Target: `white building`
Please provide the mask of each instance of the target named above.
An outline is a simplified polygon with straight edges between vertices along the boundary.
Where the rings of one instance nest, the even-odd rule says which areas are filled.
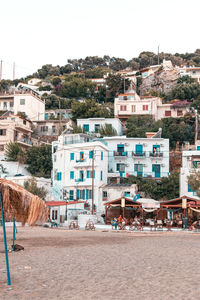
[[[189,108],[190,104],[186,101],[174,100],[171,102],[166,104],[162,104],[162,99],[158,97],[146,96],[139,97],[137,94],[131,94],[127,93],[125,94],[121,94],[115,99],[114,106],[114,112],[115,118],[123,119],[127,119],[133,115],[151,115],[155,120],[159,120],[163,118],[174,117],[174,118],[183,116],[189,112]]]
[[[184,76],[188,75],[189,76],[196,80],[199,84],[200,82],[200,67],[188,67],[184,66],[183,68],[180,68],[180,75],[181,77]]]
[[[185,151],[182,152],[182,165],[180,173],[180,197],[185,195],[191,197],[193,197],[197,195],[196,193],[191,187],[188,183],[188,176],[189,176],[196,173],[194,172],[199,172],[200,170],[200,146],[197,146],[197,150]]]
[[[30,90],[26,92],[21,91],[15,92],[12,94],[1,94],[0,97],[0,110],[3,111],[12,111],[16,116],[18,112],[22,112],[26,114],[28,118],[32,121],[44,120],[45,108],[45,102],[41,100],[41,99],[36,93],[31,90]]]
[[[98,212],[99,201],[103,198],[100,195],[100,187],[107,184],[108,162],[108,150],[106,144],[103,140],[95,140],[91,137],[84,134],[69,134],[63,133],[58,139],[58,141],[52,143],[53,169],[52,177],[53,189],[64,195],[69,200],[85,200],[91,209],[92,203],[92,196],[94,201],[95,206]]]
[[[77,119],[77,126],[79,126],[83,128],[85,132],[92,133],[97,133],[101,126],[105,126],[107,123],[112,129],[116,130],[116,134],[120,136],[121,134],[122,136],[122,130],[123,130],[121,121],[119,119],[115,118],[90,118],[86,119]]]
[[[163,177],[168,177],[169,173],[169,140],[161,138],[128,138],[125,136],[105,137],[102,140],[106,141],[109,152],[108,163],[108,167],[109,177],[112,177],[114,173],[124,177],[131,175],[137,176],[158,178]]]

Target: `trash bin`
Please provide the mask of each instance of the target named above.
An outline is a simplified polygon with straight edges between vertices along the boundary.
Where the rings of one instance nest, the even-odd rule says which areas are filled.
[[[184,229],[188,228],[188,218],[187,217],[183,217],[182,219],[183,223],[183,227]]]

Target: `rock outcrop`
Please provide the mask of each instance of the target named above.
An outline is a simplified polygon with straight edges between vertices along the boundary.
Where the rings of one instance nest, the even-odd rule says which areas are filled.
[[[140,91],[140,95],[142,96],[147,94],[151,91],[156,91],[168,95],[172,89],[177,83],[178,78],[180,77],[179,70],[175,68],[171,70],[159,70],[154,73],[143,79],[139,89]]]

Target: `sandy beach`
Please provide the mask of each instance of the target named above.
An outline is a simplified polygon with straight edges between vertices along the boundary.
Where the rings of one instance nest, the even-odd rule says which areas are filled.
[[[180,232],[152,232],[144,233],[105,231],[88,232],[83,230],[75,231],[37,227],[30,228],[26,227],[18,229],[16,244],[24,245],[25,251],[9,253],[9,258],[12,284],[10,290],[7,285],[5,258],[3,244],[2,227],[0,231],[0,299],[12,300],[61,299],[131,299],[155,300],[164,299],[200,299],[200,264],[199,260],[200,246],[200,233]],[[12,235],[11,228],[7,228],[8,245],[12,245]]]

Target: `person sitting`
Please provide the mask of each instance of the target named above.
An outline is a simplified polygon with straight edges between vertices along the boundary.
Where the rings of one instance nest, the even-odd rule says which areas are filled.
[[[112,229],[114,227],[115,230],[117,230],[118,224],[116,216],[112,221],[111,223],[112,225]]]

